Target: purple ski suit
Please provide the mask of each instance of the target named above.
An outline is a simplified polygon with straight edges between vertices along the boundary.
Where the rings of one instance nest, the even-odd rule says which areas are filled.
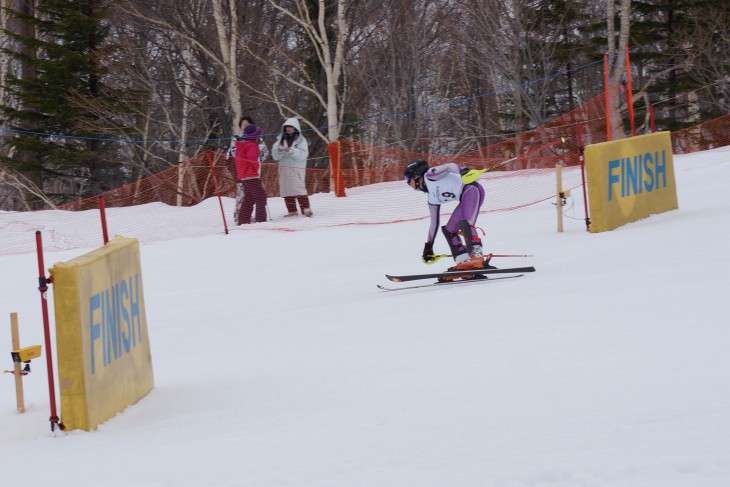
[[[458,200],[458,204],[445,226],[446,230],[454,234],[458,233],[461,221],[466,220],[471,227],[475,226],[479,211],[484,201],[485,195],[484,188],[476,181],[466,185],[462,183],[460,171],[461,167],[455,163],[449,163],[428,169],[424,176],[424,182],[428,192],[428,204],[430,212],[431,220],[426,243],[432,245],[436,237],[440,222],[440,204],[448,202]]]

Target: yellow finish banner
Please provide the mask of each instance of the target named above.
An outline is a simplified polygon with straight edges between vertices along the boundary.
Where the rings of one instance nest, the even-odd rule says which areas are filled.
[[[57,350],[62,422],[67,429],[91,430],[145,396],[154,386],[150,345],[145,312],[139,245],[138,240],[117,236],[103,247],[64,263],[56,263],[51,271],[55,313]]]
[[[678,208],[670,132],[659,132],[610,142],[588,145],[585,149],[585,162],[590,208],[590,231],[595,233],[611,230],[623,225],[649,216]]]

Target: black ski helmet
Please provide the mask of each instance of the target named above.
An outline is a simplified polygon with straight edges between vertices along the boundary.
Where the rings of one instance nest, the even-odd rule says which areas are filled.
[[[412,179],[418,180],[422,178],[424,174],[428,171],[429,167],[428,163],[424,160],[420,159],[417,159],[412,161],[405,167],[404,172],[404,179],[408,185]]]

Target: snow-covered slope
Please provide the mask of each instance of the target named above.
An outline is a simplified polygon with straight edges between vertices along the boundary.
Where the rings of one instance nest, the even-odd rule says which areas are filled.
[[[429,271],[449,264],[426,266],[419,262],[427,221],[320,228],[296,232],[247,231],[142,244],[143,274],[156,384],[153,392],[93,432],[50,433],[48,391],[43,359],[34,363],[34,372],[24,379],[27,413],[17,414],[11,373],[0,378],[0,476],[3,486],[29,482],[80,487],[213,486],[376,486],[725,487],[730,485],[730,215],[730,148],[675,157],[680,209],[600,234],[586,233],[578,190],[562,234],[557,233],[552,203],[480,216],[486,248],[495,253],[535,254],[532,258],[499,259],[498,266],[534,265],[538,272],[518,279],[394,293],[377,291],[385,273]],[[0,355],[11,369],[9,312],[19,312],[23,344],[43,343],[35,254],[1,256]],[[47,253],[46,266],[80,255],[79,249]],[[326,198],[314,199],[315,217],[337,211]],[[436,251],[447,251],[439,240]]]

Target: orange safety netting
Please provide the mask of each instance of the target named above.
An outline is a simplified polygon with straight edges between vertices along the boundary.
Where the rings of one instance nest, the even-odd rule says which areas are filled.
[[[525,206],[556,197],[555,168],[556,163],[563,163],[563,189],[582,187],[581,146],[606,141],[605,98],[600,96],[540,127],[495,144],[457,155],[443,155],[416,153],[393,148],[375,147],[349,140],[338,141],[329,145],[331,169],[305,169],[308,194],[324,197],[329,209],[337,208],[335,217],[329,218],[316,207],[318,196],[313,196],[315,217],[310,223],[325,226],[359,223],[387,223],[394,220],[392,215],[402,215],[398,220],[426,219],[427,209],[423,199],[401,183],[403,167],[412,159],[423,158],[433,165],[452,161],[469,167],[490,169],[480,180],[486,189],[487,197],[481,212],[508,210]],[[236,227],[233,209],[236,190],[234,173],[224,154],[208,151],[157,174],[106,192],[102,195],[63,205],[57,209],[71,212],[98,209],[102,198],[106,208],[128,207],[155,203],[167,205],[171,208],[199,207],[205,219],[183,225],[171,218],[167,221],[143,221],[138,217],[117,213],[109,218],[112,234],[119,229],[128,236],[145,235],[151,240],[217,233]],[[730,114],[671,134],[674,153],[686,153],[730,145]],[[278,190],[278,164],[264,163],[262,167],[262,181],[269,198],[269,214],[274,220],[264,224],[266,229],[291,230],[312,226],[281,217],[286,212]],[[64,229],[66,216],[59,214],[58,227],[50,230],[61,249],[89,245],[86,231],[70,224]],[[9,213],[0,214],[0,228],[6,236],[13,231],[23,232],[28,225]],[[0,253],[13,253],[19,250],[8,244]]]
[[[475,168],[508,172],[529,169],[543,169],[554,168],[556,163],[572,166],[580,163],[580,146],[606,141],[605,101],[603,96],[599,96],[578,108],[540,127],[495,144],[457,155],[435,155],[367,145],[349,140],[343,140],[330,144],[329,152],[333,160],[333,169],[306,169],[306,182],[309,195],[331,191],[330,180],[334,176],[336,187],[352,188],[385,182],[402,180],[402,170],[408,162],[417,158],[426,159],[432,166],[451,161]],[[235,197],[235,176],[223,154],[210,151],[206,151],[185,162],[131,184],[105,192],[103,196],[107,207],[121,207],[157,202],[175,206],[191,206],[218,194],[224,197]],[[730,145],[730,114],[671,134],[674,153],[684,153]],[[265,162],[262,166],[262,182],[269,197],[278,197],[278,165]],[[97,198],[89,198],[61,206],[57,209],[74,211],[97,208]]]
[[[235,197],[235,171],[224,154],[211,151],[206,151],[184,162],[139,181],[102,193],[106,207],[123,207],[158,202],[173,206],[193,206],[213,196]],[[329,169],[306,169],[307,189],[309,194],[329,191]],[[278,177],[278,165],[271,163],[263,163],[261,179],[269,197],[279,196]],[[98,197],[93,197],[59,206],[59,210],[77,211],[98,208]]]
[[[676,154],[681,154],[707,150],[730,145],[730,113],[718,118],[684,129],[678,131],[672,132],[672,138],[673,152]]]

